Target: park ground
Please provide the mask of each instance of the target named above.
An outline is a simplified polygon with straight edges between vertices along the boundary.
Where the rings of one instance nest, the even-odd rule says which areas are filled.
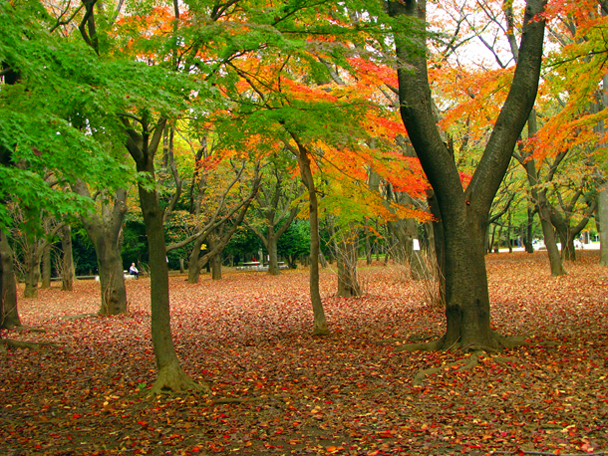
[[[37,350],[12,350],[0,356],[0,455],[213,455],[310,455],[589,454],[608,452],[608,269],[598,266],[598,251],[583,251],[579,262],[567,264],[568,276],[550,277],[546,252],[488,255],[493,325],[503,335],[526,335],[530,344],[498,354],[474,355],[458,352],[416,352],[398,351],[405,342],[427,340],[443,334],[443,311],[429,301],[425,287],[408,279],[405,269],[395,266],[361,267],[360,276],[366,295],[358,299],[335,298],[336,273],[330,270],[323,271],[322,294],[332,335],[325,337],[311,337],[312,313],[308,297],[308,276],[305,270],[288,271],[276,278],[262,273],[226,273],[220,282],[204,276],[198,285],[188,285],[182,276],[171,277],[172,320],[175,343],[184,368],[196,381],[209,383],[213,394],[177,394],[150,398],[145,394],[155,379],[154,360],[150,339],[149,279],[128,281],[129,315],[110,318],[89,317],[99,309],[98,283],[79,281],[71,294],[55,288],[40,291],[39,298],[19,301],[23,324],[47,330],[3,334],[17,340],[57,343]]]

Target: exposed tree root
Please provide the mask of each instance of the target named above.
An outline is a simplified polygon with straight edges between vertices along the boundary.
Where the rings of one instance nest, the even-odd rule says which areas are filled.
[[[10,339],[5,339],[0,342],[2,342],[2,346],[6,346],[7,348],[26,349],[31,349],[36,350],[40,349],[44,347],[54,347],[59,346],[55,343],[49,342],[30,342],[18,341]]]
[[[80,319],[91,318],[99,316],[99,314],[97,313],[87,313],[85,314],[80,314],[69,316],[59,317],[63,320],[76,320]]]
[[[459,338],[448,346],[445,336],[433,341],[418,343],[411,343],[402,345],[395,348],[394,352],[409,351],[449,351],[455,349],[460,349],[466,352],[476,352],[483,351],[491,353],[497,353],[506,348],[514,348],[523,345],[536,345],[525,342],[526,336],[512,337],[508,337],[492,332],[491,345],[475,343],[470,343],[463,345]]]
[[[193,381],[181,368],[179,364],[175,363],[159,370],[157,379],[149,392],[152,395],[157,395],[189,391],[194,391],[201,392],[205,394],[211,392],[210,387],[204,383],[200,384]]]
[[[18,326],[13,328],[14,331],[20,332],[24,332],[45,333],[48,331],[44,330],[46,329],[33,327],[25,326]]]
[[[462,372],[473,368],[478,365],[480,355],[483,355],[483,352],[479,351],[471,354],[469,358],[457,361],[437,367],[426,369],[417,373],[414,378],[412,382],[414,386],[420,386],[423,382],[426,377],[437,373],[445,369],[449,369],[455,366],[461,365],[457,370],[458,372]]]
[[[395,348],[394,352],[409,351],[437,351],[443,349],[443,339],[434,340],[434,341],[419,343],[414,343],[402,345]]]

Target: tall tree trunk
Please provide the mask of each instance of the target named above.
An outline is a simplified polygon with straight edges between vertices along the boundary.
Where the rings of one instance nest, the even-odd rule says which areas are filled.
[[[451,153],[437,128],[427,70],[426,54],[409,51],[411,38],[396,34],[395,39],[397,55],[402,64],[398,72],[401,117],[434,193],[441,217],[438,221],[443,227],[445,255],[445,288],[447,327],[445,336],[425,348],[440,349],[459,345],[467,350],[480,349],[496,350],[506,345],[507,341],[491,330],[489,297],[485,263],[485,236],[491,204],[506,172],[516,143],[534,104],[541,67],[544,21],[535,19],[544,9],[544,0],[527,0],[519,58],[509,94],[494,125],[483,154],[467,188],[463,189],[459,172]],[[418,18],[423,25],[426,19],[426,1],[407,0],[403,2],[389,1],[389,13],[394,17],[404,15]]]
[[[532,198],[536,206],[540,221],[544,240],[548,255],[550,264],[550,268],[552,276],[558,276],[566,273],[562,263],[561,256],[556,244],[555,233],[551,221],[551,212],[547,198],[547,188],[538,189],[539,179],[538,172],[535,161],[529,157],[519,157],[518,159],[526,171],[528,182],[530,186]],[[537,128],[535,111],[532,109],[528,121],[528,133],[531,138],[536,134]]]
[[[62,291],[73,291],[73,284],[75,276],[75,271],[73,257],[73,253],[71,233],[71,228],[69,225],[65,225],[62,229],[61,233],[62,251],[61,275],[62,285]]]
[[[600,264],[603,266],[608,266],[608,182],[604,182],[598,194],[597,213],[599,220],[598,230],[600,234]]]
[[[320,278],[319,266],[320,244],[318,209],[318,201],[312,172],[310,159],[308,151],[296,140],[298,149],[291,149],[298,161],[303,182],[308,191],[309,201],[309,213],[311,237],[310,244],[310,291],[314,320],[313,334],[318,335],[328,335],[329,331],[326,320],[322,300],[320,294],[319,282]]]
[[[21,326],[20,318],[18,312],[18,304],[16,280],[14,272],[13,253],[5,233],[0,230],[0,328],[9,329]]]
[[[151,310],[151,331],[157,369],[158,373],[156,381],[151,391],[158,394],[165,390],[171,390],[175,391],[201,388],[182,370],[176,353],[171,334],[168,268],[166,260],[166,248],[164,232],[163,215],[155,185],[150,186],[140,181],[138,188],[141,207],[145,225],[149,251]],[[155,183],[154,157],[160,141],[167,119],[160,119],[151,132],[145,116],[140,122],[142,129],[141,133],[136,132],[125,117],[123,121],[128,134],[127,149],[135,162],[138,173]]]
[[[534,212],[532,208],[528,206],[527,211],[527,218],[525,235],[524,240],[525,251],[528,253],[534,253],[534,248],[532,243],[533,239],[532,240],[533,234],[533,216]]]

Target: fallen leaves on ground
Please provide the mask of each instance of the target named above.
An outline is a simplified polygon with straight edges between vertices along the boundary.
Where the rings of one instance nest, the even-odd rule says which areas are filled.
[[[198,285],[188,285],[182,277],[171,277],[172,333],[183,367],[197,381],[211,384],[212,394],[180,394],[151,398],[145,394],[155,379],[154,357],[150,340],[149,281],[128,281],[129,315],[107,318],[88,316],[99,309],[98,283],[78,282],[74,293],[41,289],[38,299],[19,301],[23,324],[45,328],[47,332],[10,333],[17,340],[57,342],[59,347],[11,351],[0,355],[0,440],[3,455],[113,455],[132,454],[175,455],[219,454],[336,455],[427,455],[543,452],[557,454],[589,454],[608,450],[608,269],[598,266],[597,252],[584,252],[581,262],[567,264],[568,276],[551,278],[545,254],[501,254],[488,257],[494,327],[504,335],[526,335],[530,344],[495,356],[482,356],[474,368],[462,372],[454,362],[472,356],[461,352],[395,352],[399,344],[440,337],[445,324],[442,310],[425,303],[424,287],[406,278],[403,268],[379,265],[359,270],[367,295],[358,299],[335,298],[337,278],[333,271],[323,271],[322,292],[332,335],[313,338],[307,272],[296,269],[274,278],[263,273],[226,273],[220,282],[204,276]],[[444,366],[439,372],[425,377],[421,386],[414,386],[411,381],[420,370]]]

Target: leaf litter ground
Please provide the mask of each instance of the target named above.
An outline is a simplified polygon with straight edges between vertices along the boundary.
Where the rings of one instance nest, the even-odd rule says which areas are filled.
[[[184,368],[195,380],[210,383],[212,395],[187,394],[148,398],[145,393],[155,379],[154,359],[150,340],[149,280],[128,281],[129,315],[110,318],[72,318],[99,310],[98,283],[78,282],[74,293],[41,289],[38,299],[19,301],[23,324],[47,329],[46,333],[23,332],[4,335],[18,340],[58,342],[59,346],[37,350],[12,350],[0,356],[0,455],[110,455],[133,454],[174,455],[208,454],[421,455],[471,454],[587,454],[608,452],[608,269],[598,266],[597,252],[584,252],[581,262],[567,264],[568,276],[550,278],[545,254],[500,254],[487,257],[494,327],[504,335],[527,335],[530,344],[495,356],[481,356],[477,365],[463,372],[455,362],[472,356],[461,352],[397,352],[402,343],[440,337],[445,324],[442,310],[428,303],[423,286],[407,279],[403,269],[378,265],[359,270],[367,295],[358,299],[335,298],[336,273],[324,270],[322,281],[324,302],[332,336],[311,337],[312,312],[308,297],[308,274],[298,269],[273,278],[263,273],[226,273],[220,282],[204,276],[198,285],[188,285],[182,277],[171,277],[172,323],[175,343]],[[412,380],[421,370],[443,367],[415,387]]]

